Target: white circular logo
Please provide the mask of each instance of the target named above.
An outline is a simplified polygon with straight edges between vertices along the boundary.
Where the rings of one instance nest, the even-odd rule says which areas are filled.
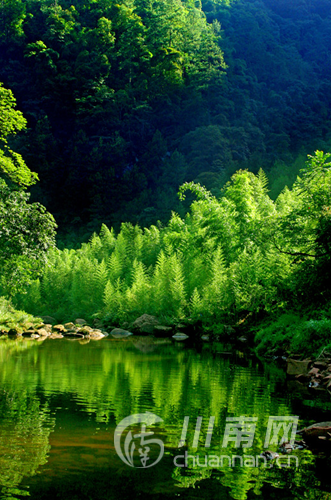
[[[159,439],[148,437],[154,435],[153,431],[146,432],[146,426],[155,424],[163,421],[159,416],[149,412],[144,413],[131,415],[123,419],[117,426],[115,430],[114,439],[115,448],[118,455],[124,463],[132,467],[141,468],[146,468],[154,466],[162,459],[164,452],[164,443]],[[128,431],[125,437],[122,450],[122,445],[121,436],[130,425],[142,424],[140,430],[136,433],[132,434],[132,430]],[[153,454],[153,462],[150,462],[151,458],[149,454],[151,451]],[[155,452],[155,447],[158,452],[156,459],[154,458]],[[137,458],[142,465],[135,465],[137,462]]]

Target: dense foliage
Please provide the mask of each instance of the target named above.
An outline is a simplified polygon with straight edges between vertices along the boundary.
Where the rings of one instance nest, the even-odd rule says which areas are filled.
[[[41,280],[36,280],[25,295],[16,298],[20,306],[32,313],[49,314],[61,320],[77,316],[98,317],[109,324],[122,324],[144,313],[154,314],[166,321],[190,320],[215,333],[223,333],[223,324],[237,325],[248,317],[278,316],[293,308],[303,308],[312,300],[326,307],[330,299],[330,278],[329,213],[331,190],[331,171],[328,154],[317,151],[314,157],[310,157],[305,168],[290,191],[287,187],[274,202],[268,195],[267,179],[262,170],[256,175],[248,171],[237,171],[224,189],[221,197],[217,198],[198,184],[191,183],[182,185],[180,192],[182,199],[188,190],[197,196],[184,220],[174,212],[167,226],[152,226],[144,229],[124,222],[118,235],[104,225],[99,235],[94,234],[90,241],[77,250],[53,250]]]
[[[171,210],[185,212],[176,201],[176,193],[181,182],[196,180],[218,195],[219,188],[236,170],[249,168],[256,173],[261,166],[265,171],[275,164],[271,187],[274,198],[285,184],[294,182],[298,169],[294,159],[316,149],[328,149],[330,122],[330,82],[331,4],[325,0],[294,0],[290,2],[269,0],[206,0],[199,2],[172,0],[115,2],[111,0],[57,0],[4,0],[0,6],[0,81],[13,90],[28,123],[28,132],[14,144],[31,168],[39,173],[41,183],[33,188],[33,195],[54,214],[63,232],[65,227],[99,231],[102,222],[118,227],[123,220],[146,225],[169,219]]]
[[[28,204],[30,194],[25,192],[24,188],[36,182],[38,176],[28,168],[21,156],[9,148],[7,138],[14,135],[19,131],[25,128],[26,122],[21,112],[15,109],[16,101],[11,91],[4,88],[0,83],[0,147],[0,174],[6,178],[10,186],[0,177],[0,283],[6,295],[12,295],[26,286],[31,278],[35,278],[40,268],[45,262],[48,249],[55,246],[55,231],[56,225],[53,217],[39,202]]]

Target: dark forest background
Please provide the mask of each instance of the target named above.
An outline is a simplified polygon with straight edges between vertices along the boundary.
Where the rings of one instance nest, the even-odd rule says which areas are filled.
[[[15,94],[18,106],[28,121],[27,131],[13,139],[12,148],[22,154],[29,168],[39,174],[40,182],[31,188],[33,200],[40,201],[55,217],[63,244],[68,244],[69,239],[84,240],[103,223],[118,228],[122,220],[143,225],[168,221],[173,209],[182,215],[186,208],[177,198],[178,187],[185,181],[198,181],[217,196],[224,184],[236,170],[248,168],[255,173],[262,167],[269,175],[271,196],[275,198],[286,184],[291,186],[308,154],[317,149],[327,150],[330,142],[331,78],[331,2],[327,0],[206,0],[202,1],[153,0],[2,0],[0,7],[0,81]]]

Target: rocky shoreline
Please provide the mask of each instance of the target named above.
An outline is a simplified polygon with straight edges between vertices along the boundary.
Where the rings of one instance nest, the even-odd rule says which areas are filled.
[[[110,336],[114,339],[123,339],[135,334],[138,335],[152,335],[156,337],[171,337],[178,341],[185,340],[190,337],[185,332],[190,326],[178,324],[172,326],[162,325],[156,317],[145,314],[138,318],[131,324],[127,323],[123,324],[123,328],[109,325],[106,328],[101,321],[97,320],[93,321],[94,326],[90,326],[84,318],[78,318],[71,322],[57,324],[56,319],[50,316],[41,316],[42,323],[27,323],[24,325],[18,325],[7,330],[0,331],[0,335],[12,338],[22,338],[39,340],[68,338],[81,340],[85,339],[92,340],[100,340],[106,337]]]
[[[331,395],[331,353],[322,353],[316,360],[306,359],[302,360],[294,358],[287,358],[286,363],[286,372],[288,377],[295,380],[300,385],[318,392],[327,392]]]

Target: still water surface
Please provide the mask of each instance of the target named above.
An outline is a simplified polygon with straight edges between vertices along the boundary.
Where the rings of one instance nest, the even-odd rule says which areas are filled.
[[[331,499],[330,461],[315,457],[308,450],[295,452],[300,466],[280,467],[242,467],[238,461],[233,468],[226,461],[218,467],[209,463],[209,456],[240,455],[258,456],[264,449],[264,442],[269,416],[299,416],[299,427],[318,421],[330,420],[331,405],[328,400],[317,399],[306,392],[289,391],[283,371],[237,351],[229,352],[221,345],[190,348],[167,340],[135,337],[122,341],[106,339],[96,342],[57,340],[34,341],[0,339],[0,499],[17,499],[27,497],[34,499],[101,500],[146,498],[151,499],[279,499]],[[114,444],[114,432],[118,423],[127,416],[151,411],[163,421],[146,428],[165,444],[165,455],[154,467],[138,469],[127,465],[117,455]],[[254,417],[258,418],[252,446],[245,449],[234,447],[235,443],[222,448],[226,417]],[[200,456],[200,467],[189,458],[186,467],[174,467],[174,457],[186,452],[193,457]],[[184,446],[178,450],[184,419],[190,417]],[[212,415],[215,419],[209,448],[205,448],[209,420]],[[197,447],[193,447],[197,417],[202,417],[200,434],[196,437]],[[156,450],[151,449],[150,464],[158,456]],[[138,423],[131,433],[142,430]],[[270,450],[276,451],[277,446],[271,445]],[[178,458],[177,463],[183,464],[184,460]]]

